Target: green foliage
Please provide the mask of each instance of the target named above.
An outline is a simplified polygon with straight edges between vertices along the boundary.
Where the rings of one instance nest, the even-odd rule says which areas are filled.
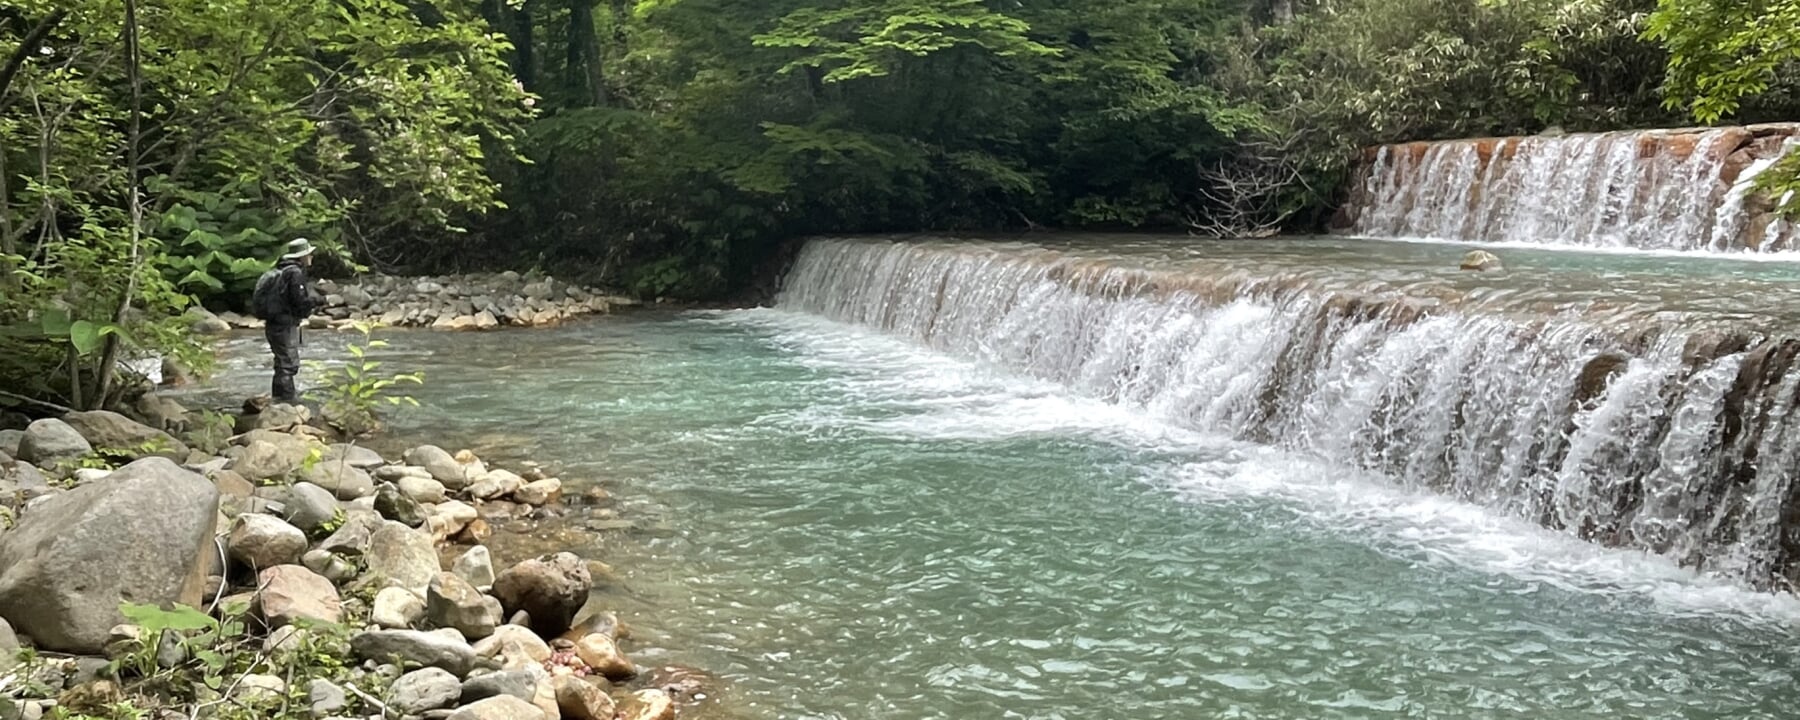
[[[358,322],[353,326],[362,341],[345,344],[347,359],[342,365],[330,366],[315,361],[312,365],[320,374],[323,388],[310,394],[311,398],[322,403],[324,416],[341,430],[352,435],[369,434],[380,427],[378,412],[383,407],[406,405],[418,406],[418,401],[410,396],[395,393],[393,387],[403,384],[424,384],[423,373],[378,374],[384,363],[369,358],[367,351],[387,347],[387,342],[372,338],[377,325],[370,322]]]
[[[1661,0],[1649,21],[1646,36],[1659,42],[1670,52],[1665,86],[1667,107],[1683,110],[1702,123],[1714,123],[1748,114],[1748,119],[1793,120],[1800,111],[1800,90],[1793,85],[1800,73],[1800,0]],[[1781,200],[1780,210],[1790,218],[1800,219],[1800,153],[1792,153],[1757,179],[1760,189]]]

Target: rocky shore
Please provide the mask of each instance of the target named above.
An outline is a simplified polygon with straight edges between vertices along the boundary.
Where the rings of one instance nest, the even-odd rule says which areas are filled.
[[[510,272],[429,277],[365,276],[350,281],[318,280],[313,285],[324,301],[311,323],[314,328],[344,327],[356,322],[374,322],[387,327],[426,327],[443,330],[488,330],[511,326],[537,327],[554,325],[579,316],[610,313],[614,308],[637,305],[638,301],[547,276],[531,276]],[[260,328],[260,320],[230,312],[200,317],[195,329],[204,332],[221,332],[230,328]]]
[[[494,532],[487,520],[553,510],[564,501],[564,483],[528,461],[513,469],[491,467],[473,454],[423,445],[389,457],[353,443],[334,443],[302,407],[279,405],[240,416],[231,429],[186,412],[171,400],[145,396],[135,419],[107,411],[75,413],[0,432],[0,627],[0,719],[87,716],[109,718],[421,718],[463,720],[672,720],[682,701],[705,697],[690,673],[640,669],[628,657],[629,631],[591,592],[611,574],[603,564],[563,551],[497,569],[486,543]],[[571,500],[602,502],[606,493],[596,487]]]

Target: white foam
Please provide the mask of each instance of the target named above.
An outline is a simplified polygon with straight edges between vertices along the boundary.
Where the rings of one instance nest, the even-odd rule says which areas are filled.
[[[700,313],[708,321],[762,329],[774,343],[796,352],[798,362],[818,369],[858,402],[814,407],[797,414],[764,420],[799,428],[851,428],[868,433],[926,440],[1005,440],[1023,437],[1065,437],[1112,444],[1146,453],[1145,478],[1184,502],[1215,504],[1251,501],[1288,508],[1300,521],[1393,555],[1431,563],[1439,562],[1574,592],[1627,599],[1641,598],[1660,611],[1676,615],[1724,616],[1751,622],[1800,622],[1800,600],[1791,595],[1763,593],[1677,565],[1668,558],[1639,551],[1606,548],[1482,507],[1439,495],[1401,490],[1384,478],[1267,447],[1245,443],[1180,427],[1128,408],[1078,396],[1056,384],[1019,375],[992,364],[957,359],[878,332],[809,315],[770,309]]]

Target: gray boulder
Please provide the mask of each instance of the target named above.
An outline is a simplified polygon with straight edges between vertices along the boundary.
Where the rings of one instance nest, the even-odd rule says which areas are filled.
[[[33,422],[24,432],[16,456],[20,459],[41,467],[48,467],[61,461],[74,460],[91,454],[94,448],[76,429],[61,420],[43,419]]]
[[[501,573],[495,582],[494,591],[508,616],[523,610],[530,616],[532,629],[546,637],[555,637],[568,630],[576,614],[587,601],[592,585],[592,578],[585,562],[572,553],[559,553],[555,555],[525,561]]]
[[[469,481],[464,468],[450,453],[436,446],[426,445],[410,449],[405,455],[405,461],[408,465],[422,467],[434,478],[451,490],[460,490],[468,485]]]
[[[290,523],[308,533],[316,532],[336,518],[340,508],[339,502],[329,491],[310,483],[300,482],[286,489],[284,500],[284,515]]]
[[[487,547],[478,545],[471,548],[453,561],[452,571],[472,585],[482,587],[495,585],[496,577],[490,553]]]
[[[0,544],[0,616],[27,630],[42,649],[91,654],[102,652],[111,627],[125,622],[118,609],[121,602],[199,605],[205,576],[205,555],[211,552],[220,495],[211,483],[163,458],[147,458],[122,467],[105,482],[86,486],[42,500]]]
[[[352,444],[339,443],[329,446],[323,455],[323,462],[335,462],[342,461],[351,466],[365,471],[384,466],[386,462],[378,453],[366,447]]]
[[[344,524],[317,545],[317,549],[349,556],[361,556],[369,553],[372,536],[385,522],[376,514],[371,511],[346,510]]]
[[[242,514],[233,521],[227,539],[228,554],[235,562],[258,571],[268,568],[296,563],[307,548],[307,536],[298,528],[274,516],[257,514]]]
[[[390,629],[403,629],[410,628],[424,618],[426,611],[425,601],[411,591],[403,588],[389,587],[379,591],[373,600],[370,621],[380,627]]]
[[[315,679],[308,684],[308,699],[311,714],[316,718],[324,718],[342,714],[349,706],[347,692],[332,682],[322,679]]]
[[[447,720],[545,720],[546,716],[544,712],[529,701],[509,695],[502,695],[465,706],[448,716]]]
[[[20,449],[22,441],[25,435],[25,431],[13,429],[0,430],[0,451],[16,458],[20,455]]]
[[[400,476],[392,480],[401,492],[418,503],[442,503],[448,499],[447,488],[440,482],[428,476],[424,477]]]
[[[257,413],[240,416],[236,424],[236,429],[240,432],[248,432],[259,429],[284,430],[306,425],[312,418],[311,410],[302,405],[275,404],[271,405]]]
[[[403,714],[414,715],[455,705],[461,696],[461,684],[456,676],[441,668],[429,667],[402,675],[389,690],[387,705]]]
[[[301,471],[300,478],[331,492],[340,500],[352,500],[373,494],[375,489],[373,480],[368,473],[343,461],[333,461],[318,463]]]
[[[407,665],[417,667],[438,667],[460,676],[467,675],[475,660],[474,649],[454,631],[431,632],[411,630],[371,630],[359,633],[351,638],[351,647],[354,657],[383,663],[397,660]]]
[[[249,442],[229,467],[248,480],[255,482],[283,478],[299,470],[307,459],[309,451],[303,443],[280,445],[260,439]]]
[[[151,456],[163,457],[183,463],[189,454],[186,446],[165,431],[144,425],[117,413],[108,411],[71,412],[63,417],[64,422],[76,430],[93,447],[107,450],[111,453],[134,459]]]
[[[462,683],[460,701],[467,704],[499,696],[511,696],[530,701],[535,697],[538,675],[530,669],[517,669],[497,671],[473,677]]]
[[[374,498],[374,509],[388,519],[416,528],[425,523],[425,513],[419,502],[408,496],[392,483],[382,483],[376,490]]]
[[[426,619],[432,627],[457,629],[466,639],[477,640],[490,636],[502,620],[502,608],[496,599],[484,595],[472,585],[454,573],[438,573],[430,581],[426,597]]]
[[[371,533],[367,555],[367,569],[370,574],[423,595],[440,568],[440,562],[431,536],[408,527],[400,523],[390,521],[382,524]]]

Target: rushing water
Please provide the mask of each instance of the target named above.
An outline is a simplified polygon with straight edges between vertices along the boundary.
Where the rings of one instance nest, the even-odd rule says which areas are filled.
[[[628,315],[549,330],[467,334],[393,333],[390,367],[425,369],[424,408],[398,418],[400,433],[502,447],[490,454],[556,459],[572,483],[608,482],[643,531],[577,534],[577,550],[614,563],[623,578],[600,596],[636,626],[639,662],[695,664],[724,676],[722,704],[703,713],[740,718],[1786,718],[1800,702],[1800,602],[1680,568],[1664,557],[1600,547],[1521,519],[1310,453],[1257,444],[1090,392],[1093,386],[995,355],[945,348],[796,310],[808,301],[789,297],[781,309]],[[224,379],[234,392],[256,388],[255,339],[236,340]],[[308,357],[323,357],[331,335],[312,334]]]
[[[1768,212],[1774,205],[1752,192],[1758,176],[1800,143],[1795,126],[1724,128],[1702,131],[1633,131],[1598,134],[1442,141],[1380,147],[1364,167],[1351,204],[1356,217],[1349,232],[1372,237],[1404,237],[1511,244],[1715,252],[1793,252],[1796,226]]]

